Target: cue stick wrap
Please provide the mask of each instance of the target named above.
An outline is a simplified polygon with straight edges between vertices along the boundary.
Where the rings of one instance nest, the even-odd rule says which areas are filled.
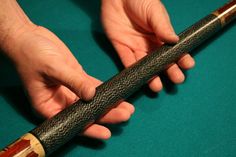
[[[97,87],[95,96],[91,101],[87,102],[80,100],[43,123],[30,132],[31,138],[41,142],[38,144],[43,150],[42,156],[48,156],[57,149],[97,120],[106,113],[118,103],[128,97],[154,76],[158,74],[180,58],[183,54],[192,50],[214,34],[227,24],[235,19],[236,14],[235,13],[236,0],[233,0],[221,8],[209,15],[179,34],[180,39],[177,44],[173,45],[166,44],[164,45],[156,51],[145,57],[130,67],[124,70],[109,80]],[[3,153],[7,151],[0,152],[0,157],[9,157]]]
[[[213,15],[209,15],[199,22],[180,34],[180,41],[175,45],[165,45],[161,47],[158,51],[152,53],[141,60],[132,66],[124,70],[120,73],[104,83],[97,88],[95,97],[89,102],[84,102],[80,100],[71,106],[67,108],[61,112],[51,119],[45,121],[42,125],[31,131],[31,133],[37,137],[41,142],[47,154],[52,152],[76,135],[81,132],[89,125],[93,123],[100,117],[112,108],[119,102],[134,92],[154,76],[163,70],[172,63],[179,59],[184,53],[191,51],[194,47],[198,45],[221,28],[221,23],[217,16]]]

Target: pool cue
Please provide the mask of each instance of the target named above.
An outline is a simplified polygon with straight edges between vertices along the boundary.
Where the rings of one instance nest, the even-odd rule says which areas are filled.
[[[71,139],[80,133],[115,106],[118,103],[128,97],[154,76],[158,74],[180,58],[183,54],[192,50],[198,46],[221,29],[236,18],[236,0],[233,0],[191,26],[181,33],[179,35],[180,39],[177,44],[172,45],[168,44],[164,45],[156,51],[145,57],[130,67],[124,70],[99,86],[97,87],[95,96],[91,101],[87,102],[80,100],[43,123],[0,152],[0,157],[44,157],[49,155]]]

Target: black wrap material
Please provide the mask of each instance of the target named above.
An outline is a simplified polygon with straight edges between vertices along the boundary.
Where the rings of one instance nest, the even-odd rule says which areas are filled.
[[[149,55],[144,58],[129,68],[124,70],[109,80],[98,87],[96,94],[92,101],[88,102],[78,101],[73,105],[67,108],[58,114],[54,117],[48,120],[43,123],[38,127],[30,132],[37,137],[41,142],[45,150],[47,155],[51,153],[59,147],[64,144],[79,133],[84,130],[87,126],[91,124],[117,104],[117,103],[131,95],[151,78],[155,75],[164,70],[169,65],[174,62],[178,60],[183,53],[190,51],[208,38],[216,32],[221,28],[221,24],[219,19],[214,15],[209,15],[199,22],[189,28],[180,34],[180,41],[175,45],[163,45],[160,49]]]

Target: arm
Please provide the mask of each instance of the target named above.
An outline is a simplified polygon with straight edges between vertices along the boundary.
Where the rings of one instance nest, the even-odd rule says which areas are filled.
[[[12,50],[10,50],[9,40],[16,40],[19,34],[23,33],[24,30],[30,29],[34,27],[34,25],[24,13],[15,0],[0,0],[0,45],[1,49],[3,49],[6,54],[11,56],[12,55],[8,53]]]
[[[101,84],[101,82],[87,74],[67,47],[56,35],[44,27],[38,26],[31,22],[20,7],[15,0],[0,0],[0,48],[13,62],[22,80],[22,82],[29,96],[33,109],[41,116],[45,118],[50,118],[72,104],[81,97],[84,100],[89,100],[95,95],[95,87]],[[110,130],[100,124],[103,123],[117,123],[128,120],[135,108],[130,104],[126,102],[122,102],[119,106],[115,108],[98,121],[99,124],[95,124],[85,130],[82,134],[88,136],[95,138],[106,139],[111,136]]]

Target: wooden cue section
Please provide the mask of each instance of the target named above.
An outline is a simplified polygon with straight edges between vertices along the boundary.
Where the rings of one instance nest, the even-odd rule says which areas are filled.
[[[49,155],[86,128],[90,124],[103,115],[118,102],[126,98],[136,91],[152,77],[163,70],[169,65],[177,60],[184,53],[192,50],[217,32],[223,27],[235,19],[236,15],[236,0],[233,0],[188,28],[179,35],[180,41],[174,45],[164,45],[156,51],[147,56],[129,68],[125,69],[119,74],[104,83],[97,88],[97,93],[92,101],[88,102],[84,102],[80,100],[37,127],[6,148],[0,152],[0,157],[44,157]]]
[[[216,16],[220,19],[222,26],[224,26],[232,21],[236,18],[236,0],[233,0],[231,1],[227,4],[220,8],[211,14],[217,15]]]
[[[43,147],[40,142],[36,137],[29,133],[26,134],[12,144],[5,148],[4,150],[0,152],[0,157],[45,157],[45,152],[43,148]]]

